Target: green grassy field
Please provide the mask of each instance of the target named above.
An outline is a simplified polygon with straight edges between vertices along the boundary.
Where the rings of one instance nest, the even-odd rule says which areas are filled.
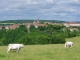
[[[74,43],[73,47],[71,48],[66,48],[65,49],[64,44],[55,44],[41,45],[27,45],[23,47],[25,48],[22,48],[20,52],[16,53],[18,52],[11,52],[7,53],[7,46],[0,46],[0,60],[80,60],[80,39],[79,41],[80,37],[76,37],[74,38],[69,38],[65,40],[68,41],[73,41]]]

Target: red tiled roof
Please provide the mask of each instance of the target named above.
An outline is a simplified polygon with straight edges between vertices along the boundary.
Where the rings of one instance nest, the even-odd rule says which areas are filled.
[[[14,29],[20,26],[20,24],[13,24],[15,25],[11,25],[10,28],[10,29]]]

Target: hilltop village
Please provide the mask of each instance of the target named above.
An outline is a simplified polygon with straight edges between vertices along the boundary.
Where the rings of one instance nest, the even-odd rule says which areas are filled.
[[[41,23],[39,20],[35,20],[32,22],[27,22],[22,24],[18,23],[1,23],[3,24],[7,24],[4,26],[0,25],[0,29],[2,29],[4,27],[6,29],[13,29],[17,28],[21,25],[25,25],[28,30],[32,24],[33,26],[34,24],[35,28],[38,28],[38,26],[47,26],[47,24],[56,25],[63,25],[68,28],[71,30],[69,31],[77,30],[77,26],[79,28],[80,27],[80,23],[76,22],[63,22],[61,23],[57,22],[59,23],[55,22],[45,22]],[[11,25],[6,25],[9,24]]]

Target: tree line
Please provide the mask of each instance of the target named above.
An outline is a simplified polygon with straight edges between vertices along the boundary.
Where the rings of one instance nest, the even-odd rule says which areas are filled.
[[[71,31],[63,25],[55,25],[47,24],[47,26],[38,26],[38,28],[35,28],[34,24],[33,26],[32,24],[28,30],[25,25],[20,25],[18,28],[10,30],[10,29],[7,30],[3,27],[0,31],[0,45],[8,45],[10,43],[22,43],[26,45],[30,45],[41,44],[58,44],[65,43],[65,39],[68,38],[75,37],[79,35],[80,33],[80,31],[75,31],[77,30]]]
[[[32,19],[28,19],[30,20],[8,20],[0,21],[0,23],[13,23],[17,24],[18,23],[22,24],[26,22],[27,24],[27,22],[31,22],[31,23],[35,21]],[[54,20],[39,20],[38,18],[38,21],[43,22],[52,22],[61,23],[66,21]]]

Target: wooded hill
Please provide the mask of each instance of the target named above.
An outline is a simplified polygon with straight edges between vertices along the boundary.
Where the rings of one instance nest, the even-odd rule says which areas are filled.
[[[0,21],[0,23],[23,23],[36,21],[37,20],[7,20],[3,21]],[[54,22],[61,23],[66,21],[53,20],[39,20],[37,21],[44,22]]]

